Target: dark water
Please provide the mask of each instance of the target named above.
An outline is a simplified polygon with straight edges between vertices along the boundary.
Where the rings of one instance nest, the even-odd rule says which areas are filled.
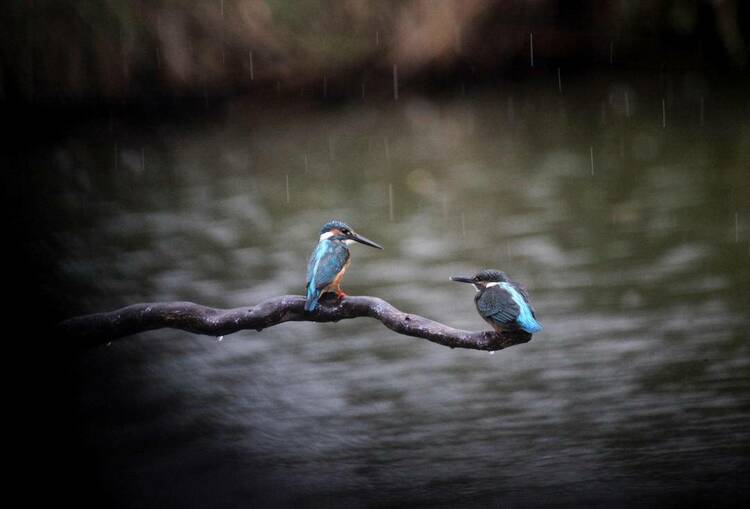
[[[324,220],[337,216],[385,247],[383,252],[356,245],[344,287],[348,293],[381,296],[401,308],[465,329],[485,328],[473,307],[473,290],[447,281],[450,275],[488,267],[502,269],[529,287],[544,331],[527,344],[496,353],[455,350],[396,334],[369,318],[335,324],[292,323],[215,339],[171,330],[153,331],[82,353],[76,360],[81,455],[95,473],[95,485],[117,505],[505,505],[535,505],[741,502],[750,498],[745,484],[750,473],[750,245],[750,126],[744,104],[723,104],[714,96],[705,101],[702,122],[699,99],[686,93],[669,98],[663,119],[660,99],[615,84],[602,93],[573,97],[505,90],[463,99],[400,98],[399,104],[254,109],[237,104],[194,120],[127,127],[116,118],[77,129],[40,157],[40,166],[54,174],[55,194],[46,207],[57,257],[57,289],[75,312],[94,312],[141,301],[190,300],[219,307],[248,305],[278,294],[302,293],[306,260]]]

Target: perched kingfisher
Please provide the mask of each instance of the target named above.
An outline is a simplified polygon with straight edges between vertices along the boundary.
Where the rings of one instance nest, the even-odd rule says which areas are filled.
[[[543,327],[535,320],[535,311],[531,303],[526,289],[521,285],[509,279],[504,272],[490,269],[486,269],[479,272],[474,277],[456,276],[450,277],[453,281],[473,284],[477,291],[475,298],[475,304],[480,315],[487,322],[498,332],[509,332],[521,330],[531,334],[541,331]]]
[[[380,245],[356,233],[344,222],[333,220],[325,224],[320,231],[320,239],[309,260],[307,274],[307,286],[305,311],[313,311],[317,308],[318,302],[323,293],[334,292],[341,298],[347,296],[340,288],[341,281],[350,263],[350,253],[347,245],[357,242],[380,249],[384,249]]]

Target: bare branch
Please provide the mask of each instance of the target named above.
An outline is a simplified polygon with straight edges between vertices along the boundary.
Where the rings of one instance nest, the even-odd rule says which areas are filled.
[[[315,312],[304,312],[305,297],[301,296],[287,295],[266,300],[252,307],[244,307],[226,310],[212,308],[188,302],[142,303],[125,307],[115,311],[75,317],[61,322],[57,330],[78,341],[82,346],[93,346],[136,333],[162,328],[175,328],[198,334],[224,336],[241,330],[254,329],[258,331],[288,321],[332,322],[359,317],[369,317],[380,321],[388,328],[400,334],[427,339],[443,346],[493,351],[528,342],[532,335],[522,332],[502,334],[492,331],[472,332],[453,328],[417,315],[403,312],[382,299],[368,296],[349,296],[339,301],[333,297],[322,301]]]

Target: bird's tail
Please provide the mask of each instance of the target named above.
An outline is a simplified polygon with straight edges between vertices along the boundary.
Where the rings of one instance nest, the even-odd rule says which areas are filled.
[[[305,311],[310,312],[314,311],[317,308],[321,293],[320,291],[316,289],[314,285],[308,285],[307,292],[306,302],[304,307]]]
[[[523,330],[531,334],[539,332],[543,329],[542,325],[533,318],[527,318],[522,325]]]

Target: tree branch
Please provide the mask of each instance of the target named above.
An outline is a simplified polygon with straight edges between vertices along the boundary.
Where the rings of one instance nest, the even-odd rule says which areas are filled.
[[[88,315],[68,319],[58,324],[58,330],[67,336],[75,339],[82,346],[94,346],[136,333],[162,328],[173,328],[204,335],[221,336],[248,329],[260,330],[288,321],[332,322],[359,317],[369,317],[380,321],[388,328],[400,334],[426,339],[444,346],[494,351],[530,341],[531,335],[524,332],[500,333],[493,331],[472,332],[453,328],[417,315],[403,312],[382,299],[368,296],[348,296],[339,301],[331,294],[313,313],[304,312],[305,297],[289,295],[269,299],[254,306],[223,310],[187,302],[143,303],[125,307],[115,311]]]

